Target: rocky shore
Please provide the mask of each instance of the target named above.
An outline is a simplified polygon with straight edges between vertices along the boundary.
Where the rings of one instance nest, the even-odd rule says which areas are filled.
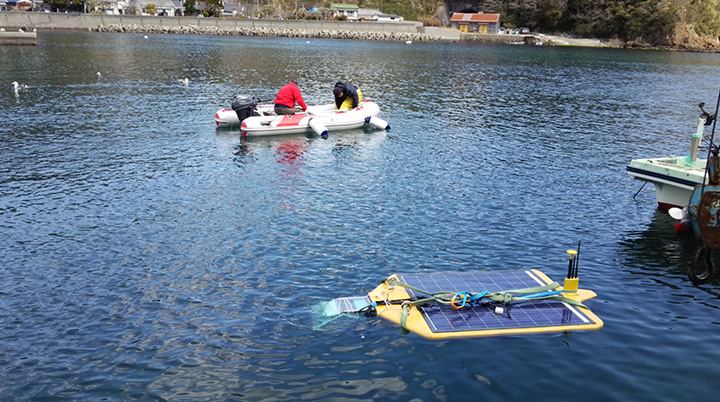
[[[418,33],[388,32],[364,32],[329,30],[293,29],[258,27],[238,27],[198,26],[170,26],[123,24],[113,24],[99,27],[95,30],[99,32],[124,33],[163,34],[206,35],[239,36],[282,37],[313,38],[354,39],[365,40],[398,41],[435,41],[439,39],[430,35]]]

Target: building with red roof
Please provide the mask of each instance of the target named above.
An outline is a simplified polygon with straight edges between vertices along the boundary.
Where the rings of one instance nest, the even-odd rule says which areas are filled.
[[[457,29],[462,32],[475,33],[498,33],[500,14],[470,13],[453,13],[450,21],[451,23],[451,28]]]

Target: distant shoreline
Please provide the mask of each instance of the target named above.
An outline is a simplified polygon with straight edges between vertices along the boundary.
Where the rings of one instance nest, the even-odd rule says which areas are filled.
[[[178,34],[279,37],[323,38],[414,42],[438,41],[499,44],[600,46],[600,42],[574,43],[567,41],[558,41],[540,34],[514,35],[463,33],[457,30],[447,28],[427,27],[416,21],[388,22],[351,22],[304,20],[273,20],[230,18],[212,18],[118,15],[23,12],[0,12],[0,29],[31,31],[35,29],[39,32],[56,30],[153,34]]]
[[[424,42],[442,41],[493,44],[555,46],[596,47],[619,47],[596,39],[580,39],[540,34],[510,35],[504,34],[469,34],[446,28],[424,27],[425,33],[387,32],[370,32],[346,30],[322,30],[260,27],[240,28],[146,25],[140,26],[133,24],[114,24],[109,26],[98,27],[97,32],[128,33],[153,34],[180,34],[203,35],[271,37],[347,39],[366,40]]]
[[[425,26],[418,21],[384,22],[356,21],[351,22],[306,20],[282,20],[227,18],[206,18],[186,17],[86,14],[3,11],[0,15],[0,27],[8,31],[22,29],[27,32],[34,31],[77,31],[158,34],[175,34],[315,38],[418,42],[451,42],[493,44],[620,48],[717,53],[716,49],[697,49],[681,47],[655,47],[639,43],[568,37],[538,33],[519,35],[464,33],[454,29]]]

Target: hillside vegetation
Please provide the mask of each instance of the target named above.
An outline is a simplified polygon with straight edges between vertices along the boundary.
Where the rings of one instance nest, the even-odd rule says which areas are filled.
[[[719,0],[479,0],[477,11],[501,14],[501,25],[508,27],[527,27],[531,30],[550,34],[554,33],[621,41],[636,46],[671,47],[698,50],[720,50],[720,5]],[[449,18],[445,1],[431,0],[359,0],[358,4],[364,8],[377,8],[386,13],[401,15],[406,19],[422,21],[427,25],[442,25],[443,18],[447,25]]]

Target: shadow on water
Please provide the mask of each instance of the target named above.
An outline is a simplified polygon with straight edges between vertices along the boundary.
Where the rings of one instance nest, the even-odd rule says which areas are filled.
[[[650,223],[644,230],[629,232],[620,242],[622,254],[627,258],[626,263],[636,268],[632,272],[639,275],[673,275],[685,273],[685,264],[691,261],[695,253],[698,243],[692,233],[678,233],[673,226],[678,222],[665,212],[658,210],[653,215]]]
[[[670,217],[665,211],[655,210],[650,223],[645,230],[629,233],[619,241],[619,257],[624,258],[623,265],[627,267],[627,273],[640,278],[651,278],[659,284],[664,284],[675,289],[685,288],[695,286],[687,279],[687,271],[695,256],[701,243],[691,232],[676,232],[675,225],[678,221]],[[720,292],[717,292],[716,287],[720,281],[716,280],[711,283],[697,288],[713,296],[720,296]]]
[[[235,130],[216,130],[218,137],[226,141],[236,143],[231,147],[235,162],[239,165],[247,165],[259,161],[258,154],[269,150],[275,153],[275,159],[279,164],[301,166],[306,154],[311,147],[330,147],[330,153],[336,161],[345,158],[351,159],[359,156],[367,147],[372,147],[385,139],[386,131],[361,128],[357,129],[340,131],[332,133],[325,139],[311,133],[256,137],[245,137]]]
[[[279,163],[291,165],[298,163],[306,151],[310,143],[316,139],[311,135],[300,134],[293,135],[266,137],[248,138],[238,134],[239,139],[237,144],[233,146],[233,153],[235,156],[235,162],[239,164],[244,165],[257,162],[258,158],[258,154],[264,150],[273,150],[276,154],[276,159]]]

